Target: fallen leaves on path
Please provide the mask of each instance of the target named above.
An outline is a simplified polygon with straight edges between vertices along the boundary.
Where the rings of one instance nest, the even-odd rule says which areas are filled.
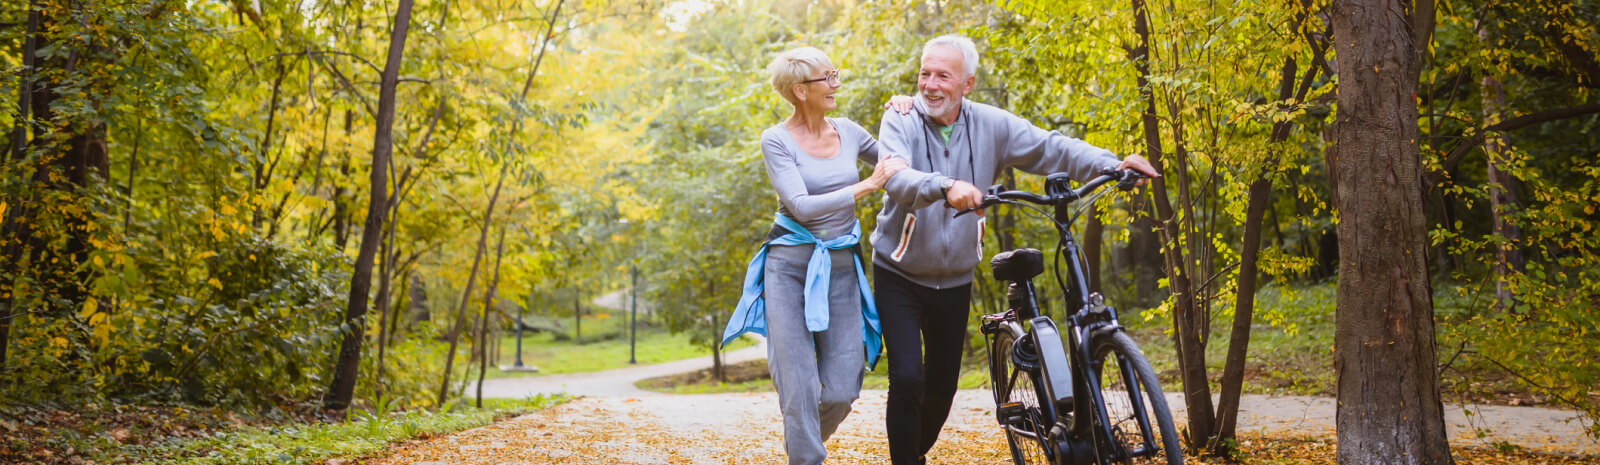
[[[369,465],[415,465],[435,463],[455,465],[568,464],[761,464],[784,463],[781,435],[770,434],[769,425],[731,431],[669,429],[632,414],[617,418],[606,418],[614,412],[604,409],[569,410],[559,407],[430,441],[411,441],[393,448],[390,455],[364,462]],[[931,455],[936,458],[962,456],[961,461],[940,461],[935,463],[988,464],[1008,463],[1003,440],[999,435],[957,434],[940,444]],[[881,433],[862,436],[861,431],[842,430],[828,442],[829,463],[843,465],[888,463],[886,440]]]
[[[387,455],[362,462],[371,465],[652,464],[784,464],[780,419],[775,405],[767,405],[762,397],[735,397],[712,404],[685,396],[660,396],[646,400],[590,398],[461,433],[425,441],[410,441],[394,447]],[[999,426],[986,422],[988,412],[962,412],[947,425],[936,448],[929,454],[929,463],[945,465],[994,465],[1011,463]],[[1331,436],[1242,433],[1239,441],[1245,454],[1232,464],[1302,465],[1336,463],[1336,446]],[[828,463],[845,465],[889,463],[880,407],[871,399],[863,399],[827,445],[829,453]],[[1460,447],[1453,450],[1459,464],[1600,465],[1600,457],[1572,457]],[[1187,464],[1218,465],[1229,463],[1220,459],[1191,457]]]

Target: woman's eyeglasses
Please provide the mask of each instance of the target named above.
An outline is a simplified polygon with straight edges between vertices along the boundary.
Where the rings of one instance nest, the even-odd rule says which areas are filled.
[[[835,69],[826,72],[822,78],[819,78],[802,81],[799,84],[806,84],[816,82],[825,82],[831,86],[839,86],[842,82],[841,76],[839,70]]]

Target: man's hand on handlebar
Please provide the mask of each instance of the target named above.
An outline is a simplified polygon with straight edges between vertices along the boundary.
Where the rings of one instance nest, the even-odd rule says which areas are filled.
[[[949,207],[959,210],[974,208],[979,206],[983,199],[983,192],[970,183],[957,180],[951,188],[946,191],[946,201]],[[982,210],[977,213],[982,216]]]
[[[1160,178],[1159,172],[1152,166],[1148,160],[1141,156],[1136,154],[1127,156],[1115,169],[1122,170],[1131,169],[1138,172],[1147,178]],[[1143,178],[1137,181],[1136,185],[1141,186],[1146,182]]]

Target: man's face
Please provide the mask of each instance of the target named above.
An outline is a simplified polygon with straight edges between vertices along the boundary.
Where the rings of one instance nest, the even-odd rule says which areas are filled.
[[[962,55],[959,51],[951,47],[938,46],[926,51],[921,58],[921,68],[918,79],[918,95],[927,109],[930,117],[952,124],[956,111],[960,108],[961,99],[970,92],[976,77],[966,76]]]

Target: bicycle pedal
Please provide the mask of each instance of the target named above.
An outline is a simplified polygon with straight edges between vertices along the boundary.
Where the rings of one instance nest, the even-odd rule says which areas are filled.
[[[1008,402],[1000,404],[997,408],[997,419],[1002,426],[1012,426],[1021,425],[1026,422],[1027,416],[1025,406],[1020,402]]]

